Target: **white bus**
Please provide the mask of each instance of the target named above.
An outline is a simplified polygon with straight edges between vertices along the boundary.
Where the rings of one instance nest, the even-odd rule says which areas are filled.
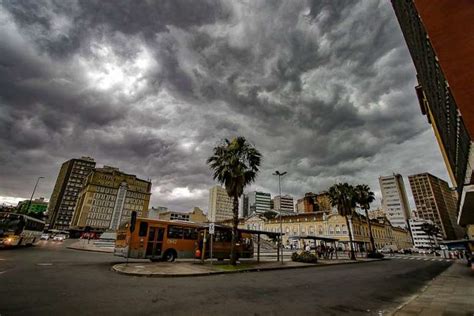
[[[35,218],[22,214],[0,212],[0,247],[31,245],[40,240],[45,224],[45,222]]]

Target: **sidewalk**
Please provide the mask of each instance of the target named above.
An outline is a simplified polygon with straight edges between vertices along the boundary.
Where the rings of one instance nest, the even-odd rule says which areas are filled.
[[[393,315],[403,316],[408,315],[427,315],[431,316],[440,315],[474,315],[474,271],[466,266],[465,263],[455,262],[446,270],[429,283],[419,294],[406,304],[396,311]]]
[[[107,253],[113,253],[114,248],[112,247],[98,247],[93,244],[95,240],[90,240],[88,244],[88,240],[84,239],[73,243],[66,248],[70,249],[88,251],[98,252]]]
[[[270,270],[276,270],[315,267],[321,267],[333,265],[348,264],[357,264],[366,263],[374,261],[379,261],[379,259],[361,259],[356,261],[346,260],[321,260],[316,264],[309,264],[290,261],[285,261],[283,265],[279,262],[273,261],[262,261],[258,264],[255,260],[242,261],[235,267],[219,262],[215,262],[212,266],[209,261],[203,264],[198,261],[181,261],[169,263],[170,262],[159,262],[151,263],[146,262],[136,263],[124,263],[113,265],[112,270],[119,273],[136,276],[159,277],[201,276],[217,274],[244,272],[252,272]]]

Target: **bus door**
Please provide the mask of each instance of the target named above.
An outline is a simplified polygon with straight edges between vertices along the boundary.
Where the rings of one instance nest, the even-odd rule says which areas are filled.
[[[163,241],[165,227],[150,227],[149,229],[147,246],[146,251],[146,257],[157,257],[161,256]]]

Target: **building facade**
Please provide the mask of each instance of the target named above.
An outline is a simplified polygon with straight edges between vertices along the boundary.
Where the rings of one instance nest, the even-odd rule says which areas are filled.
[[[292,241],[292,237],[314,236],[334,238],[338,239],[337,246],[349,251],[349,234],[345,217],[333,213],[328,215],[326,212],[315,212],[313,213],[297,213],[282,216],[283,238],[284,245],[289,245]],[[384,219],[379,219],[375,220],[371,220],[372,231],[376,247],[380,249],[386,246],[394,246],[398,249],[405,249],[413,247],[410,234],[407,230],[397,227],[392,226],[388,220]],[[370,249],[370,245],[369,230],[366,218],[362,215],[356,214],[349,219],[355,247],[358,251]],[[251,216],[246,219],[242,219],[240,223],[240,227],[246,229],[254,229],[275,232],[280,232],[280,218],[269,219],[262,217]]]
[[[450,240],[460,239],[464,237],[464,229],[457,224],[457,194],[454,190],[450,189],[447,182],[428,173],[423,173],[409,176],[409,180],[416,206],[416,211],[417,215],[420,219],[432,221],[442,232],[443,238]]]
[[[207,217],[202,210],[198,207],[194,207],[192,211],[186,212],[171,211],[166,209],[166,210],[157,213],[157,215],[156,219],[165,220],[169,220],[188,221],[192,222],[201,223],[207,222]]]
[[[297,200],[296,209],[298,213],[311,213],[320,211],[327,212],[331,212],[332,208],[330,198],[328,192],[321,192],[317,194],[311,192],[307,192],[303,198]]]
[[[87,227],[104,230],[116,230],[120,224],[131,219],[131,211],[136,211],[138,217],[147,217],[151,193],[151,182],[139,179],[134,175],[127,174],[114,167],[105,166],[102,168],[96,168],[86,177],[83,188],[80,192],[75,213],[71,226],[81,229]]]
[[[399,174],[394,174],[389,176],[383,176],[379,177],[379,182],[383,199],[382,203],[382,207],[384,210],[388,219],[394,227],[408,228],[408,221],[411,216],[410,212],[410,208],[404,184],[403,177]]]
[[[48,204],[42,196],[41,198],[32,200],[30,204],[28,200],[20,201],[17,206],[17,209],[23,212],[43,213],[47,211]]]
[[[435,224],[429,220],[411,218],[409,222],[410,224],[410,228],[413,241],[414,247],[418,249],[429,249],[434,247],[439,244],[439,242],[443,240],[441,233],[436,236],[430,236],[422,229],[422,225],[426,223],[431,224]]]
[[[245,200],[247,200],[244,204],[246,208],[242,210],[244,215],[245,213],[247,216],[251,215],[255,213],[263,213],[271,210],[271,197],[270,193],[261,192],[257,191],[253,191],[243,195]]]
[[[210,222],[218,222],[229,219],[233,218],[233,199],[228,195],[226,190],[219,186],[215,186],[210,189],[209,196],[209,205],[207,217]]]
[[[273,209],[277,211],[295,212],[294,211],[294,201],[292,196],[288,195],[281,196],[281,198],[279,195],[274,197],[273,202]]]
[[[76,204],[79,193],[81,191],[84,179],[94,168],[96,164],[93,158],[87,157],[81,157],[83,158],[69,160],[63,163],[60,169],[48,206],[48,218],[47,223],[48,229],[54,229],[65,230],[69,228],[73,217]]]
[[[471,103],[474,98],[474,90],[472,86],[474,79],[474,14],[474,7],[471,1],[462,0],[458,1],[442,0],[435,1],[423,0],[414,0],[408,1],[392,0],[392,4],[411,55],[417,72],[418,85],[416,90],[420,105],[422,114],[427,116],[427,121],[431,124],[452,182],[461,198],[459,205],[458,223],[462,225],[474,224],[474,179],[473,175],[474,161],[474,150],[473,146],[474,132],[474,108]]]

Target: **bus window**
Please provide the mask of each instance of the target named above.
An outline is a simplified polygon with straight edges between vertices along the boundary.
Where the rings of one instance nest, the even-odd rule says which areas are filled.
[[[192,240],[196,240],[197,238],[197,232],[196,228],[184,228],[184,239]]]
[[[218,242],[230,242],[232,239],[232,231],[230,230],[216,230],[215,233],[215,241]]]
[[[183,227],[175,226],[171,226],[171,224],[168,228],[168,238],[178,239],[182,239],[183,237]]]
[[[145,237],[147,234],[148,227],[148,223],[146,222],[140,222],[139,231],[139,236],[141,237]]]

